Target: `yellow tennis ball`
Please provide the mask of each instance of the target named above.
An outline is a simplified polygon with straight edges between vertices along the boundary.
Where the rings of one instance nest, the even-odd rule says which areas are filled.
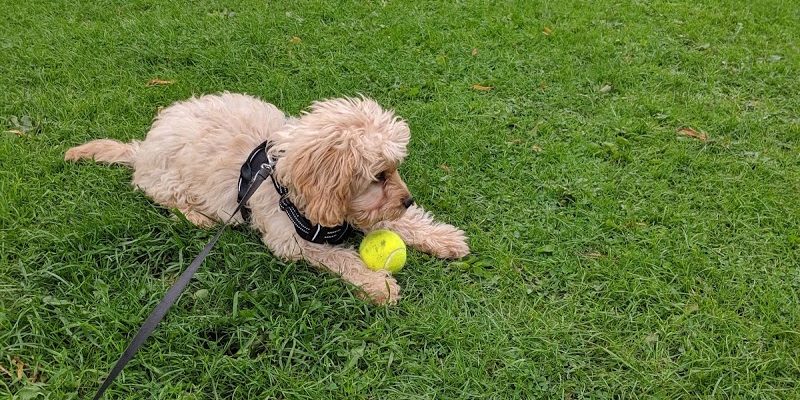
[[[399,271],[405,265],[407,254],[406,245],[397,233],[387,230],[376,230],[366,235],[363,239],[359,247],[359,253],[361,258],[368,268],[376,271],[381,270],[386,270],[392,273]]]

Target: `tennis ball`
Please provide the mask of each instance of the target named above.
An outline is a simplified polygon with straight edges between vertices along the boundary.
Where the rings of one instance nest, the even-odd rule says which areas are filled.
[[[363,262],[373,271],[386,270],[392,273],[399,271],[404,265],[406,261],[407,253],[405,244],[398,234],[388,230],[376,230],[366,235],[363,239],[359,247],[359,253]]]

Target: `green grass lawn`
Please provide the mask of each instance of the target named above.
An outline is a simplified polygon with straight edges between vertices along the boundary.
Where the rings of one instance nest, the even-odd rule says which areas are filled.
[[[0,378],[0,397],[67,399],[90,397],[152,307],[212,234],[175,219],[130,186],[130,170],[61,161],[66,148],[96,138],[141,139],[157,109],[189,96],[226,90],[254,94],[295,115],[316,99],[362,93],[397,111],[411,126],[410,156],[400,170],[418,201],[441,219],[467,230],[474,255],[459,262],[443,262],[414,251],[398,279],[405,297],[394,307],[370,306],[335,277],[271,257],[253,230],[229,230],[176,306],[110,390],[108,398],[341,398],[345,399],[540,398],[797,398],[800,391],[800,6],[789,1],[721,2],[699,5],[689,1],[477,2],[353,1],[198,1],[1,1],[0,6]],[[171,82],[148,86],[153,78]]]

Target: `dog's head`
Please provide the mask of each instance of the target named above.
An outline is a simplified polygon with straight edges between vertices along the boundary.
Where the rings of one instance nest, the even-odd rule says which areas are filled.
[[[383,220],[399,219],[412,203],[411,194],[396,170],[405,157],[410,134],[408,126],[390,111],[384,110],[374,101],[366,98],[345,98],[328,100],[314,103],[308,112],[288,124],[275,148],[279,156],[275,177],[279,182],[288,187],[290,198],[312,223],[318,223],[323,226],[334,226],[346,221],[359,227],[366,227]]]

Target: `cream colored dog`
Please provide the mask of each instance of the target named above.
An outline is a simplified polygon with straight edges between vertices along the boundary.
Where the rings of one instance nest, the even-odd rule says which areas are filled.
[[[193,224],[206,227],[228,219],[237,206],[237,184],[241,167],[252,150],[265,141],[273,143],[268,153],[276,159],[274,179],[288,189],[288,197],[310,222],[326,227],[346,222],[364,231],[385,228],[395,231],[411,246],[441,258],[460,258],[470,253],[464,232],[450,225],[435,222],[430,214],[412,204],[411,195],[396,170],[405,157],[410,134],[407,124],[372,100],[364,98],[333,99],[314,103],[309,111],[297,118],[288,118],[273,105],[247,95],[225,93],[179,101],[159,113],[144,141],[125,143],[107,139],[95,140],[67,150],[65,160],[93,159],[99,162],[122,164],[133,168],[133,184],[162,206],[179,209]],[[289,260],[304,259],[315,266],[326,268],[359,288],[377,303],[394,302],[399,298],[399,286],[390,274],[369,270],[352,248],[313,243],[300,238],[287,214],[279,208],[280,194],[266,181],[248,201],[252,214],[249,222],[262,233],[262,240],[276,256]],[[245,220],[237,213],[233,220],[242,224]]]

